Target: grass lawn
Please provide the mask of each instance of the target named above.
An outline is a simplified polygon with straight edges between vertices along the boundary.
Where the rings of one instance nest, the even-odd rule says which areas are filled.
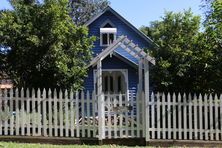
[[[6,142],[0,142],[0,148],[99,148],[97,147],[102,148],[125,148],[128,146],[124,146],[108,145],[99,146],[83,145],[64,145],[66,146],[61,145],[57,145],[43,144],[32,144],[22,143]]]

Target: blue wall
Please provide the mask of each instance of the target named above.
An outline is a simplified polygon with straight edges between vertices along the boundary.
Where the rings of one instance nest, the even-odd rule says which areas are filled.
[[[101,47],[100,44],[100,39],[99,41],[100,33],[100,28],[103,23],[107,20],[109,20],[114,24],[117,29],[117,37],[123,35],[127,36],[127,38],[131,40],[136,44],[138,44],[138,46],[142,48],[146,47],[150,47],[150,45],[146,40],[136,33],[133,29],[128,26],[121,20],[112,13],[109,11],[107,11],[101,16],[99,18],[89,25],[89,34],[92,35],[97,36],[98,38],[98,39],[94,44],[95,47],[93,48],[94,56],[95,56],[101,52],[103,48],[104,49],[107,47]]]
[[[99,38],[100,36],[100,28],[103,23],[108,20],[112,22],[112,24],[114,24],[117,29],[117,38],[122,35],[128,36],[126,37],[131,40],[141,48],[147,47],[151,47],[151,45],[142,37],[136,33],[133,29],[128,26],[121,20],[112,13],[108,11],[101,16],[88,26],[89,28],[89,35],[92,36],[97,36],[97,41],[94,42],[93,55],[94,57],[99,54],[102,50],[106,48],[107,47],[101,47]],[[129,90],[134,92],[137,90],[138,78],[138,69],[133,68],[132,66],[122,61],[113,55],[111,59],[108,55],[108,57],[102,61],[102,69],[128,69]],[[85,80],[85,89],[91,91],[93,91],[94,87],[93,79],[93,69],[97,68],[95,66],[94,68],[90,67],[89,69],[88,76]],[[136,59],[119,47],[115,51],[128,59],[134,63],[139,63]]]
[[[119,59],[113,55],[114,56],[110,57],[109,56],[102,61],[102,69],[127,69],[128,71],[128,83],[129,87],[128,89],[134,92],[136,92],[137,88],[138,80],[138,70],[134,68],[128,64]],[[85,85],[84,85],[86,90],[93,91],[94,87],[94,83],[93,70],[96,69],[96,65],[94,68],[90,67],[89,69],[88,76],[85,80]]]

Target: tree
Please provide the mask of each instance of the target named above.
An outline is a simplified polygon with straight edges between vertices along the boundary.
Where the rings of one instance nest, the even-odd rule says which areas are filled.
[[[5,48],[1,49],[7,50],[6,58],[7,62],[7,73],[17,86],[19,87],[62,88],[69,88],[73,86],[74,90],[81,87],[83,80],[87,73],[87,69],[86,67],[91,57],[91,49],[93,45],[94,37],[88,37],[88,31],[86,27],[82,26],[77,27],[73,22],[69,15],[68,0],[45,0],[41,3],[36,0],[11,0],[10,2],[13,7],[13,10],[5,10],[0,13],[0,45]]]
[[[71,10],[70,14],[73,19],[74,23],[78,25],[82,25],[84,24],[95,15],[102,11],[103,10],[109,5],[109,1],[107,0],[70,0],[70,4]]]
[[[150,27],[142,27],[141,29],[145,34],[149,36],[159,45],[159,49],[155,50],[152,50],[151,54],[155,57],[157,62],[156,66],[154,66],[153,71],[154,72],[151,76],[154,81],[155,89],[158,91],[181,91],[185,92],[190,91],[201,91],[199,86],[201,85],[198,78],[203,75],[201,72],[204,72],[205,68],[204,69],[205,63],[203,63],[203,58],[199,59],[200,53],[204,56],[206,56],[204,59],[205,61],[209,59],[211,55],[203,48],[198,48],[198,46],[201,46],[200,43],[201,36],[199,32],[200,26],[200,16],[194,16],[190,10],[180,13],[166,12],[164,16],[161,21],[155,21],[151,23]]]
[[[207,3],[206,16],[204,24],[205,29],[204,31],[207,39],[205,43],[205,44],[208,48],[213,54],[213,57],[211,61],[211,70],[210,68],[211,75],[209,83],[210,83],[210,87],[216,92],[222,92],[222,32],[222,1],[220,0],[213,0],[215,1],[209,0]]]

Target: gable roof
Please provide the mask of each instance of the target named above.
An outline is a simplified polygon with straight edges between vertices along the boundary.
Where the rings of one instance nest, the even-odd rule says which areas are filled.
[[[128,21],[124,18],[122,16],[109,6],[106,7],[106,8],[95,16],[91,18],[88,22],[85,23],[86,26],[88,26],[94,22],[96,20],[102,15],[106,12],[109,11],[112,13],[123,22],[129,27],[133,30],[140,36],[148,42],[152,44],[153,45],[158,47],[158,45],[154,43],[152,39],[151,39],[142,32],[139,30]]]
[[[154,66],[155,64],[155,59],[143,51],[144,50],[140,48],[131,41],[125,36],[120,36],[116,41],[109,46],[98,55],[94,58],[93,59],[88,66],[88,67],[96,65],[96,62],[97,64],[98,60],[102,60],[112,53],[113,52],[114,52],[116,48],[120,47],[127,51],[130,54],[135,58],[139,60],[141,58],[143,58],[147,60],[153,64]]]

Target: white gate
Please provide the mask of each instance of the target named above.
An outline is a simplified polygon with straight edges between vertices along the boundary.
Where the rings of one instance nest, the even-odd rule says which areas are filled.
[[[103,138],[109,139],[114,138],[134,138],[145,137],[145,123],[145,116],[143,99],[142,99],[144,95],[140,95],[142,97],[138,97],[138,95],[132,92],[128,94],[129,96],[125,94],[105,94],[103,95],[104,103],[102,103],[102,112],[103,114],[101,119],[104,121],[101,121],[102,125],[104,126],[100,127],[99,125],[100,130],[103,131]],[[98,103],[100,102],[99,100]]]

